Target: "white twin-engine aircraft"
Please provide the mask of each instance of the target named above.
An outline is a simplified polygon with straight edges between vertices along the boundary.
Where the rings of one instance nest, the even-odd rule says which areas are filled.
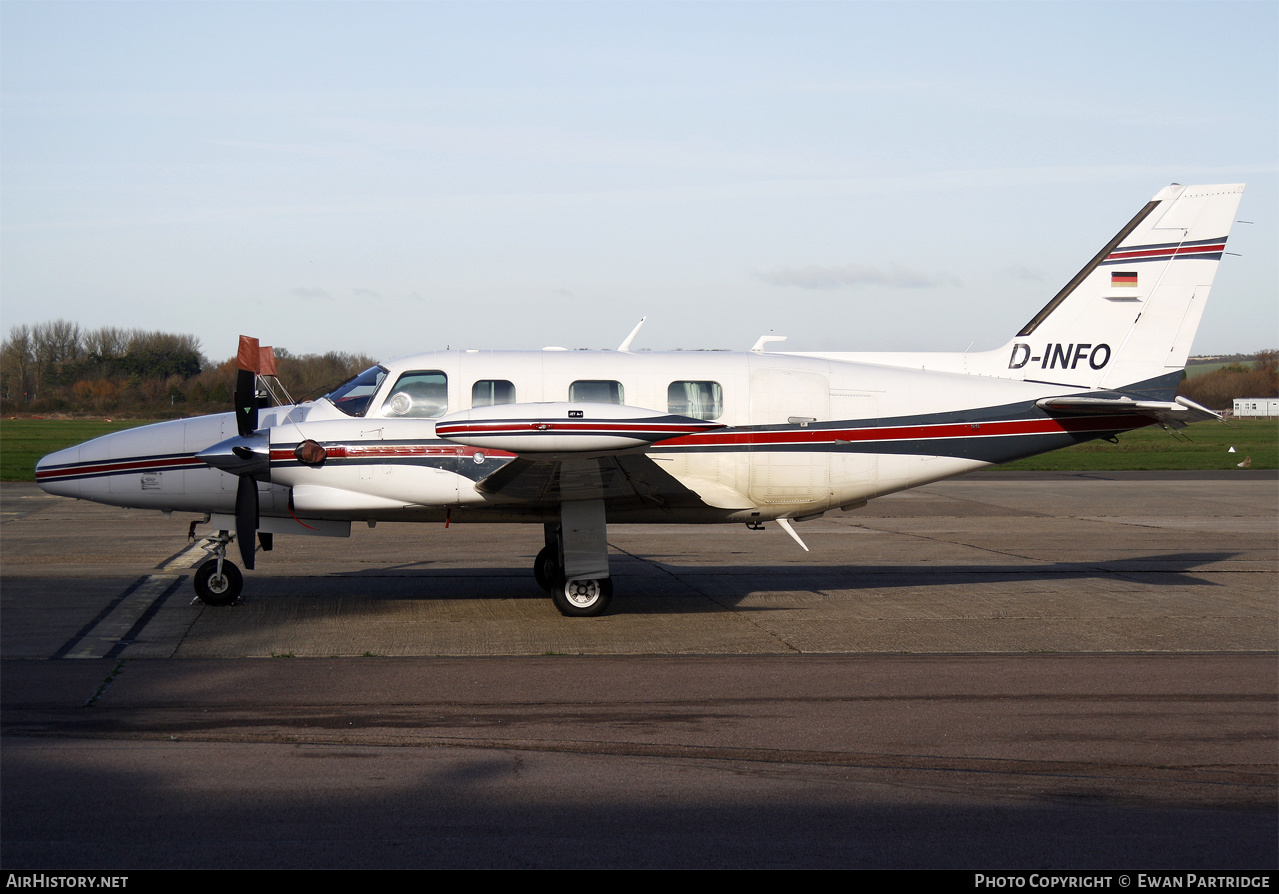
[[[766,352],[763,337],[750,352],[631,352],[634,331],[616,351],[446,351],[406,357],[370,368],[316,401],[263,407],[258,388],[272,388],[270,350],[242,338],[234,412],[155,424],[109,435],[47,456],[37,464],[37,481],[49,493],[123,506],[203,514],[215,532],[203,542],[211,556],[193,577],[198,598],[213,606],[233,603],[241,591],[243,576],[225,554],[235,539],[245,567],[254,568],[255,541],[269,551],[274,533],[348,537],[352,521],[542,523],[547,543],[535,559],[533,573],[565,616],[598,616],[611,600],[606,523],[777,523],[803,547],[791,523],[994,464],[1157,423],[1176,427],[1217,414],[1174,395],[1243,191],[1242,185],[1173,186],[1161,190],[1006,345],[988,352],[923,354]]]

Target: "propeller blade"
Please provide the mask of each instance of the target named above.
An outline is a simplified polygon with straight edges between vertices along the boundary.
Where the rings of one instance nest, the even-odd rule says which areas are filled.
[[[256,375],[262,371],[263,354],[270,352],[270,348],[262,349],[257,338],[241,335],[239,341],[236,362],[237,371],[234,398],[234,406],[238,433],[244,438],[257,429]],[[273,368],[273,353],[270,360]]]
[[[256,375],[252,370],[237,370],[235,391],[234,396],[237,431],[241,437],[248,437],[258,428],[258,413],[256,393]]]
[[[256,482],[250,475],[242,475],[239,479],[237,491],[235,511],[236,521],[236,536],[244,566],[251,571],[254,567],[255,535],[258,524],[259,502]]]

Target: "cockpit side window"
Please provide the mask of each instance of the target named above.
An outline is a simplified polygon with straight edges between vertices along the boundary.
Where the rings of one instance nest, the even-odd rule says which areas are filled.
[[[391,417],[416,418],[433,418],[446,415],[448,406],[447,375],[438,370],[408,372],[400,376],[391,392],[382,405],[382,414]]]
[[[387,375],[387,370],[380,366],[369,369],[350,379],[325,396],[329,400],[340,410],[348,415],[357,417],[364,416],[369,407],[369,403]]]

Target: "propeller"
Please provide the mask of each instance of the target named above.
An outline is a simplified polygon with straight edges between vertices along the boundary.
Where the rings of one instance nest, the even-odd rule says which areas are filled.
[[[256,479],[249,475],[242,475],[239,479],[235,506],[236,528],[236,535],[241,556],[245,567],[251,571],[254,567],[254,536],[259,523],[259,503]]]
[[[233,400],[238,433],[242,437],[247,437],[257,430],[258,414],[256,387],[256,375],[255,371],[237,368],[236,382]]]
[[[269,437],[258,433],[257,376],[263,373],[271,375],[275,373],[274,359],[271,347],[261,347],[256,338],[241,335],[236,359],[237,371],[234,398],[234,412],[238,434],[195,454],[197,458],[209,465],[239,476],[235,505],[236,537],[244,567],[254,569],[254,536],[259,525],[259,502],[257,478],[270,479]],[[257,534],[264,550],[269,550],[272,546],[270,533]]]
[[[262,348],[257,338],[241,335],[238,348],[236,363],[237,374],[234,395],[234,407],[238,433],[242,437],[248,437],[257,430],[258,412],[256,389],[257,375],[263,371],[263,360],[269,357],[270,363],[269,375],[274,373],[274,359],[270,347]]]

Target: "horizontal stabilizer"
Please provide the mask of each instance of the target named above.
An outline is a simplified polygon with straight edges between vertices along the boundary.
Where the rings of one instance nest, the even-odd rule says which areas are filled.
[[[1178,397],[1172,402],[1144,400],[1136,400],[1126,397],[1109,398],[1097,397],[1065,396],[1042,399],[1036,402],[1038,407],[1048,412],[1089,414],[1127,414],[1150,417],[1163,424],[1181,427],[1192,422],[1211,420],[1223,421],[1221,415],[1183,397]]]

